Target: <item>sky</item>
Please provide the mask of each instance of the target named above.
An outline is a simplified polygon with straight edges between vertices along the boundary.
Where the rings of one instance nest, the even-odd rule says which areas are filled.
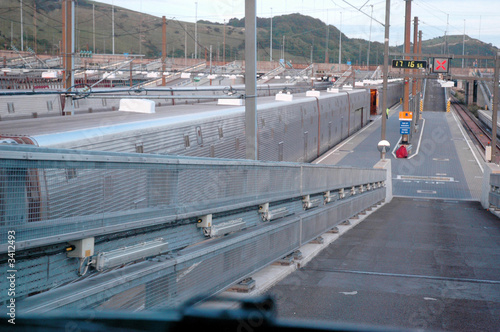
[[[500,47],[500,0],[412,0],[411,18],[417,16],[420,22],[419,27],[425,40],[446,35],[462,35],[464,31],[466,35]],[[317,18],[342,30],[350,38],[362,38],[368,40],[383,42],[384,38],[385,8],[386,0],[257,0],[256,4],[258,17],[268,17],[294,13],[299,13]],[[244,0],[122,0],[100,0],[99,2],[111,4],[144,13],[160,17],[173,18],[182,21],[193,22],[197,19],[223,23],[231,18],[244,18]],[[391,0],[390,13],[390,46],[403,44],[404,32],[405,0]]]

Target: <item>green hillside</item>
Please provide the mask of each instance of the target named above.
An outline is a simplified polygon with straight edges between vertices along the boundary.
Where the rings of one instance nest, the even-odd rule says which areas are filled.
[[[297,63],[309,63],[312,56],[314,62],[325,62],[325,49],[327,26],[321,20],[299,14],[292,14],[273,17],[273,60],[278,60],[282,54],[283,39],[285,44],[285,58]],[[145,54],[149,58],[159,57],[161,53],[162,29],[162,19],[160,18],[115,6],[115,53]],[[58,54],[62,28],[61,0],[23,0],[24,48],[36,49],[38,53]],[[76,50],[91,50],[97,53],[112,53],[112,6],[87,0],[77,0],[76,5]],[[225,61],[241,60],[244,56],[244,19],[233,18],[226,25],[205,21],[198,21],[198,58],[204,58],[207,51],[212,47],[212,59],[222,61],[225,57]],[[174,20],[167,20],[167,52],[169,57],[184,57],[186,52],[188,57],[194,57],[195,47],[194,23],[181,22]],[[12,42],[17,48],[21,49],[19,0],[3,0],[0,4],[0,44],[9,49]],[[350,38],[342,34],[342,63],[349,61],[355,65],[365,65],[367,60],[368,40]],[[269,60],[270,18],[257,18],[257,26],[258,60]],[[467,37],[465,53],[487,55],[495,54],[496,48],[491,45]],[[338,63],[339,30],[330,24],[328,42],[329,48],[328,63]],[[446,47],[444,37],[423,41],[423,53],[443,53]],[[383,59],[383,43],[371,42],[370,65],[382,64]],[[447,43],[450,52],[462,55],[462,36],[448,36]],[[93,32],[93,4],[95,8],[95,36]],[[35,23],[34,16],[36,6],[36,46],[34,40]],[[391,51],[402,50],[395,47]],[[223,49],[225,43],[225,53]]]

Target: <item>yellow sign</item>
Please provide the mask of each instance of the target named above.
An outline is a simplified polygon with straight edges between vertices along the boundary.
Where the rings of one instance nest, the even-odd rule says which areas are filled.
[[[412,112],[399,112],[399,120],[404,121],[412,120]]]

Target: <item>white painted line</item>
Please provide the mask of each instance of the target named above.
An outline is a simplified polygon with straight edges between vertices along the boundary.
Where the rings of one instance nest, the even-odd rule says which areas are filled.
[[[338,292],[345,295],[355,295],[359,292],[355,291],[351,291],[353,292]]]
[[[393,155],[396,160],[397,158],[397,157],[395,153],[395,151],[397,147],[401,141],[402,137],[400,137],[397,144],[395,145],[393,151],[392,150],[392,155]]]
[[[466,142],[470,149],[477,163],[480,168],[482,173],[484,173],[484,170],[479,161],[470,144],[462,128],[462,127],[457,118],[453,109],[451,112],[456,122],[458,127],[466,141]]]
[[[421,119],[423,120],[423,122],[421,130],[419,139],[417,147],[417,150],[415,154],[411,154],[413,155],[407,158],[410,159],[417,155],[419,151],[421,141],[424,129],[425,123],[425,119]]]
[[[417,193],[424,194],[437,194],[437,192],[433,190],[417,190]]]

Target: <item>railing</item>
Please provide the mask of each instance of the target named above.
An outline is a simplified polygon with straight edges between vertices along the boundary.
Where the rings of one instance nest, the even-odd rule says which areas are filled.
[[[492,173],[490,176],[490,183],[489,202],[490,206],[497,210],[500,209],[500,174],[496,173]]]
[[[213,294],[289,253],[350,217],[385,199],[386,170],[366,169],[305,164],[216,159],[53,149],[11,145],[0,146],[0,252],[8,252],[9,234],[15,233],[15,242],[18,265],[16,296],[24,297],[31,293],[46,292],[20,301],[26,311],[42,312],[60,308],[122,308],[131,306],[138,310],[166,306],[173,306],[201,292]],[[62,253],[68,242],[95,237],[95,254],[132,246],[161,238],[168,244],[168,253],[156,259],[133,263],[100,274],[92,271],[92,278],[81,280],[77,276],[78,262]],[[205,236],[219,233],[227,225],[234,234],[207,242]],[[213,225],[198,224],[208,216],[212,219]],[[6,300],[6,293],[0,295],[0,301]]]
[[[348,69],[342,75],[333,85],[335,87],[339,87],[343,86],[344,82],[352,75],[353,71],[352,67],[350,65]]]

